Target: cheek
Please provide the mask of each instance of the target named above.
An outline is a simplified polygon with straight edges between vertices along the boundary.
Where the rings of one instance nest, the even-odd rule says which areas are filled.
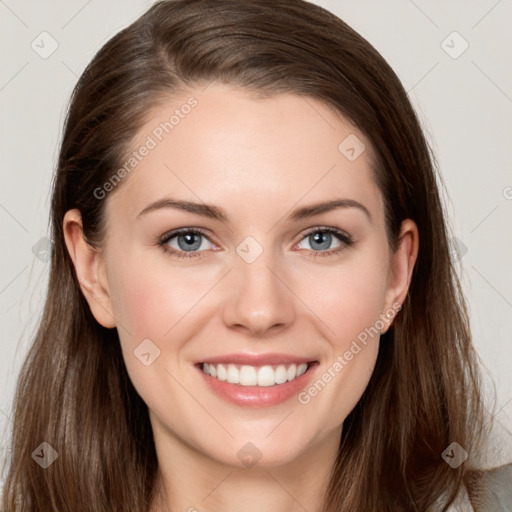
[[[322,330],[326,337],[337,351],[344,351],[351,341],[367,328],[374,326],[383,312],[384,299],[386,290],[387,268],[382,263],[374,258],[365,259],[363,255],[355,258],[349,264],[337,266],[318,268],[311,267],[306,271],[300,273],[307,278],[302,278],[300,286],[296,288],[297,294],[318,318],[316,323],[323,326]]]
[[[160,391],[174,385],[171,375],[181,371],[180,367],[190,340],[199,335],[204,325],[203,317],[213,314],[215,310],[206,305],[213,295],[208,293],[220,278],[213,269],[198,269],[173,268],[163,259],[157,261],[140,253],[131,259],[125,254],[123,261],[111,268],[109,274],[110,291],[122,350],[127,369],[136,388],[149,405]],[[149,352],[151,362],[156,354],[153,362],[146,367],[140,357]],[[179,394],[180,390],[176,387],[175,392]]]
[[[132,383],[150,409],[161,410],[164,406],[162,389],[171,395],[180,396],[181,390],[172,377],[176,372],[176,359],[186,339],[183,335],[183,329],[190,329],[189,317],[187,315],[204,292],[198,281],[190,279],[188,273],[181,271],[170,271],[157,264],[152,264],[149,258],[145,261],[142,253],[137,257],[130,258],[125,254],[122,262],[112,265],[109,272],[110,293],[125,364]]]
[[[202,273],[193,271],[188,272],[178,268],[170,271],[169,267],[153,261],[149,258],[144,262],[145,257],[141,256],[130,261],[126,259],[112,270],[109,280],[112,284],[111,289],[111,295],[116,319],[123,324],[133,338],[153,338],[162,340],[175,324],[182,320],[208,289],[209,278]]]
[[[124,272],[120,268],[115,280],[117,284],[112,291],[113,304],[116,317],[135,339],[142,337],[145,338],[160,337],[166,317],[171,322],[177,308],[179,309],[179,302],[177,298],[165,284],[162,280],[157,280],[151,270],[141,265],[128,272]]]
[[[299,395],[299,402],[307,407],[312,407],[318,415],[329,419],[324,426],[326,431],[342,422],[358,402],[367,386],[373,372],[379,349],[380,333],[387,279],[386,259],[375,257],[380,253],[376,250],[360,253],[344,265],[310,269],[299,291],[307,304],[318,318],[316,322],[329,344],[328,354],[312,386]]]

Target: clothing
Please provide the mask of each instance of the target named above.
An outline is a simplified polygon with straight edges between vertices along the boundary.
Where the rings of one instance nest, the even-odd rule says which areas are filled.
[[[449,512],[512,512],[512,463],[508,464],[483,471],[471,471],[465,480],[466,488],[455,504],[450,507]]]

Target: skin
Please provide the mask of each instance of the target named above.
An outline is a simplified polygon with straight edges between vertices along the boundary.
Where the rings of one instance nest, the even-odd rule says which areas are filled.
[[[193,95],[199,103],[106,198],[107,235],[101,250],[93,250],[82,237],[80,212],[71,209],[64,218],[65,240],[84,294],[97,321],[105,327],[117,327],[128,372],[136,388],[148,406],[160,468],[159,497],[152,510],[203,511],[319,511],[341,435],[343,421],[357,403],[370,379],[378,352],[377,335],[307,404],[300,404],[295,396],[280,405],[256,408],[232,405],[209,390],[193,364],[206,358],[231,353],[288,353],[319,361],[315,376],[320,377],[351,345],[356,336],[405,299],[418,249],[418,230],[410,218],[402,223],[399,248],[392,254],[386,239],[383,198],[373,179],[371,144],[358,130],[317,100],[286,93],[260,100],[237,88],[213,83],[202,91],[198,88],[164,100],[161,106],[150,114],[133,147],[138,148],[156,127]],[[172,229],[201,227],[207,232],[195,259],[181,259],[165,251],[155,239]],[[157,199],[173,197],[221,206],[229,217],[225,222],[166,207],[137,217],[142,210]],[[339,198],[351,198],[367,207],[372,220],[356,207],[338,208],[297,222],[286,219],[295,208]],[[306,235],[309,228],[333,227],[351,235],[354,244],[346,247],[333,235],[327,250]],[[132,353],[143,339],[149,339],[160,349],[160,356],[147,367]],[[354,133],[367,147],[353,162],[338,150],[339,143]],[[247,236],[252,236],[264,250],[256,260],[248,264],[235,250]],[[262,456],[256,465],[247,468],[236,454],[250,441]],[[341,247],[342,251],[323,257],[316,254]],[[168,245],[180,251],[176,236]]]

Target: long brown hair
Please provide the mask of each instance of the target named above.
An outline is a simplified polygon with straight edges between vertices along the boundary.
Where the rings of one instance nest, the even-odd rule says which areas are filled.
[[[401,221],[409,217],[417,223],[420,237],[419,253],[405,303],[390,329],[381,338],[377,364],[365,393],[344,423],[342,439],[325,498],[325,512],[445,510],[459,492],[471,459],[453,469],[440,455],[454,440],[473,456],[482,433],[483,416],[476,356],[472,345],[467,311],[450,249],[450,236],[434,159],[405,90],[389,65],[366,40],[329,11],[302,0],[172,0],[155,3],[145,14],[106,43],[81,75],[71,98],[54,181],[51,208],[52,251],[48,293],[40,326],[19,378],[15,403],[11,458],[3,496],[3,511],[147,512],[154,497],[158,467],[147,407],[131,384],[123,361],[116,329],[103,328],[96,322],[80,289],[64,240],[62,223],[65,212],[77,207],[82,213],[84,235],[91,245],[100,248],[104,234],[104,202],[94,194],[122,165],[148,113],[166,95],[212,81],[228,83],[267,96],[286,92],[314,97],[352,122],[371,141],[377,156],[376,180],[384,199],[388,242],[395,249]],[[30,455],[44,441],[59,455],[50,467],[42,469]]]

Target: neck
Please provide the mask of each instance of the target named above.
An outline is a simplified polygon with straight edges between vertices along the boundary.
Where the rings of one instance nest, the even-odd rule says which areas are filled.
[[[155,430],[155,445],[159,462],[159,473],[154,505],[150,512],[216,512],[230,510],[241,512],[259,512],[263,510],[270,512],[321,512],[331,472],[334,465],[341,435],[341,426],[326,437],[314,444],[292,461],[280,465],[266,466],[258,464],[252,467],[238,467],[226,465],[199,452],[181,440],[169,435],[162,436]]]

